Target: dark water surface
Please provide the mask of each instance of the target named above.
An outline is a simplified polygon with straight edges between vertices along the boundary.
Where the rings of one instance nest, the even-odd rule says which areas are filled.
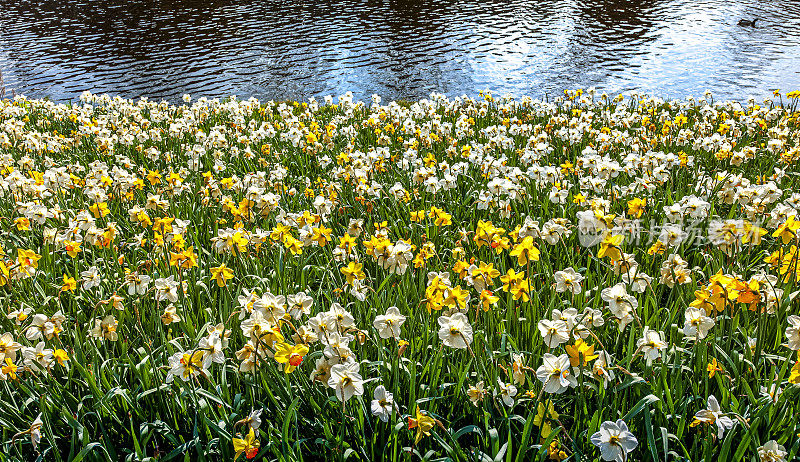
[[[0,0],[0,67],[7,96],[13,92],[59,100],[75,99],[83,91],[176,100],[183,94],[293,99],[352,91],[362,101],[376,92],[386,99],[427,97],[431,91],[474,96],[481,89],[540,97],[560,93],[564,88],[595,88],[612,93],[636,90],[664,97],[682,97],[709,89],[718,97],[741,99],[768,95],[771,89],[800,90],[800,1],[713,0],[589,1],[400,1],[318,1],[282,2],[262,0],[68,0],[54,1]],[[762,18],[755,28],[736,25],[740,19]]]

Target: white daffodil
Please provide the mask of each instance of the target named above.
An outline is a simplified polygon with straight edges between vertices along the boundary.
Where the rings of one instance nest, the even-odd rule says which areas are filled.
[[[438,334],[440,338],[446,346],[458,349],[465,349],[471,344],[473,337],[473,331],[472,327],[469,323],[465,314],[459,312],[449,316],[441,316],[437,319],[440,326]]]
[[[792,315],[787,318],[789,325],[785,330],[785,334],[787,338],[787,345],[790,349],[795,350],[800,350],[800,316]]]
[[[543,319],[538,324],[539,331],[543,338],[546,345],[551,349],[569,341],[569,330],[566,322],[559,320],[554,321],[545,319]]]
[[[378,417],[382,422],[388,422],[394,407],[393,394],[387,391],[383,385],[378,385],[373,392],[373,399],[371,403],[371,410],[372,414]]]
[[[373,327],[377,330],[380,337],[384,339],[393,338],[400,338],[401,328],[406,319],[406,317],[402,315],[397,307],[393,306],[388,308],[385,315],[378,315],[373,322]]]
[[[735,421],[729,417],[723,415],[717,399],[711,394],[707,399],[707,408],[699,411],[694,415],[694,420],[691,425],[694,426],[701,422],[711,425],[717,424],[718,432],[718,438],[721,439],[724,435],[725,430],[733,428]]]
[[[581,283],[584,279],[583,275],[576,272],[571,266],[563,270],[555,272],[556,290],[558,292],[564,292],[569,291],[574,294],[577,295],[581,293]]]
[[[621,419],[614,422],[610,421],[606,421],[602,423],[598,432],[594,433],[591,437],[591,442],[600,449],[602,460],[607,461],[626,462],[628,459],[628,454],[634,450],[638,445],[638,441],[634,435],[629,430],[625,422]]]
[[[557,357],[549,353],[545,353],[543,357],[543,364],[536,371],[537,378],[544,384],[544,391],[548,393],[552,393],[561,394],[569,388],[577,386],[577,380],[571,369],[569,358],[568,354],[563,354]]]
[[[499,395],[501,399],[506,406],[511,407],[514,405],[514,396],[516,396],[518,390],[513,384],[509,383],[504,383],[498,376],[498,382],[499,392],[497,388],[494,391],[494,395],[495,397]]]
[[[786,458],[788,454],[784,446],[780,445],[774,440],[770,440],[758,449],[759,460],[762,462],[786,462]]]
[[[359,372],[359,367],[358,363],[351,363],[349,364],[337,364],[332,366],[330,372],[330,377],[327,383],[329,387],[334,389],[336,397],[342,402],[346,402],[355,395],[359,396],[364,394],[363,380]]]
[[[685,322],[683,332],[684,335],[691,338],[704,339],[707,335],[710,329],[714,327],[715,321],[711,318],[707,316],[705,310],[701,310],[695,307],[688,307],[685,312]]]

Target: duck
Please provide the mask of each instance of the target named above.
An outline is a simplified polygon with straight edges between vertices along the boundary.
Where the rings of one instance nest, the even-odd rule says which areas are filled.
[[[748,27],[755,27],[756,22],[759,18],[756,18],[752,20],[742,19],[740,19],[738,23],[739,26]]]

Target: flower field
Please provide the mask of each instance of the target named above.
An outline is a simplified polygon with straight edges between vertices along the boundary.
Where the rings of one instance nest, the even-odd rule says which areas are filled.
[[[71,105],[21,98],[0,101],[0,429],[0,461],[294,460],[647,461],[788,461],[800,456],[800,237],[800,91],[759,102],[717,102],[710,96],[671,101],[637,95],[615,97],[578,89],[550,101],[481,95],[451,99],[437,94],[416,102],[354,102],[351,94],[299,103],[186,97],[181,105],[86,94]]]

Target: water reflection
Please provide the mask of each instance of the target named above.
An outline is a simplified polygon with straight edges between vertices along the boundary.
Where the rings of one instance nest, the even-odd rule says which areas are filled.
[[[106,0],[48,1],[0,0],[0,64],[6,88],[33,97],[48,97],[58,100],[75,99],[82,90],[176,100],[185,92],[214,96],[237,95],[265,98],[296,98],[353,91],[361,100],[376,92],[387,98],[427,96],[431,91],[473,95],[481,89],[537,96],[557,94],[561,89],[593,86],[611,92],[638,90],[663,96],[683,97],[709,88],[721,97],[765,96],[771,88],[800,88],[800,2],[739,0],[590,1],[586,0],[449,2],[387,0],[303,1],[187,0],[165,1]],[[737,26],[738,19],[761,17],[758,29]]]

